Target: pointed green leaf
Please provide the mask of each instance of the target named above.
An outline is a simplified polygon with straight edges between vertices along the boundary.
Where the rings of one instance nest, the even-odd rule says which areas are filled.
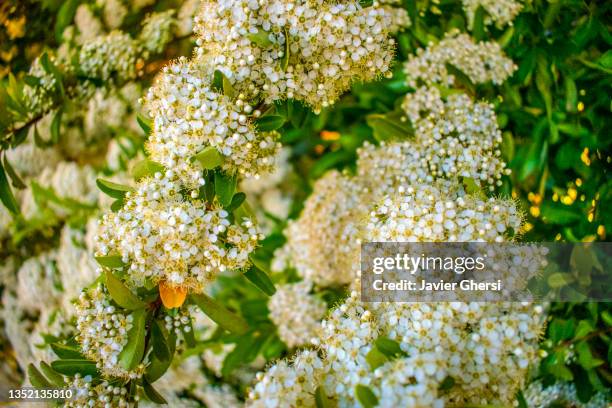
[[[125,266],[120,255],[109,255],[105,256],[96,256],[95,258],[98,263],[99,264],[104,267],[115,269],[121,268]]]
[[[269,276],[263,271],[254,265],[244,274],[245,277],[262,291],[269,296],[272,296],[276,291],[273,283]]]
[[[406,354],[401,348],[399,343],[395,341],[385,337],[379,337],[375,342],[376,347],[380,352],[389,357],[406,356]]]
[[[234,194],[234,195],[230,204],[226,209],[228,211],[233,211],[240,207],[245,201],[246,199],[246,194],[242,192],[241,192]]]
[[[63,387],[66,385],[63,376],[56,372],[53,368],[43,361],[40,364],[40,369],[53,385],[57,387]]]
[[[193,155],[193,159],[198,161],[203,168],[208,170],[213,169],[223,164],[224,159],[222,155],[218,152],[216,148],[212,146],[208,146],[194,156]]]
[[[358,400],[362,407],[367,408],[372,408],[378,405],[378,399],[374,393],[369,387],[359,384],[355,387],[355,393]]]
[[[112,212],[117,212],[123,207],[124,203],[124,202],[123,198],[115,200],[111,205],[110,208]]]
[[[158,404],[168,404],[168,403],[162,395],[154,389],[154,387],[145,380],[144,382],[143,380],[143,389],[146,396],[151,402]]]
[[[119,361],[122,367],[128,371],[136,368],[143,358],[145,342],[145,328],[147,312],[143,309],[139,309],[132,312],[132,327],[128,332],[128,341],[119,355]]]
[[[224,207],[230,206],[236,187],[237,183],[237,177],[228,175],[225,173],[220,171],[215,174],[215,192],[220,204]]]
[[[128,186],[123,185],[106,180],[98,178],[96,181],[98,188],[103,192],[113,198],[122,199],[128,191],[133,191],[133,188]]]
[[[152,124],[151,120],[140,114],[138,114],[136,118],[139,125],[145,134],[145,135],[149,135],[151,131]]]
[[[12,166],[8,160],[5,153],[3,158],[3,162],[6,172],[10,178],[12,182],[13,187],[17,188],[18,189],[24,189],[27,187]]]
[[[3,166],[0,165],[0,200],[9,211],[14,215],[20,214],[20,210],[17,202],[10,187],[9,182],[6,176]]]
[[[384,114],[371,114],[366,117],[367,124],[372,128],[374,137],[379,141],[400,140],[404,140],[413,136],[414,132],[410,122],[403,112],[395,111]]]
[[[73,359],[84,360],[85,358],[80,351],[76,349],[60,343],[53,343],[49,346],[60,359]]]
[[[106,286],[113,300],[121,307],[130,310],[134,310],[143,308],[147,305],[135,295],[132,292],[120,279],[114,276],[112,272],[106,270],[105,279]]]
[[[224,76],[222,72],[218,70],[215,70],[213,74],[213,78],[212,87],[216,92],[222,93],[223,91],[223,78]]]
[[[160,326],[162,323],[157,320],[153,320],[151,327],[151,336],[153,347],[153,351],[157,357],[161,361],[166,361],[171,358],[170,351],[168,347],[166,338]]]
[[[285,27],[284,34],[285,38],[284,49],[283,55],[280,62],[280,66],[283,71],[286,71],[288,67],[289,63],[290,55],[290,47],[289,34],[287,29]]]
[[[84,376],[88,375],[97,376],[98,372],[97,373],[96,363],[92,361],[88,360],[74,359],[63,359],[51,362],[51,367],[57,372],[64,375],[69,376],[73,376],[77,374]]]
[[[260,27],[256,33],[249,33],[247,36],[252,42],[256,44],[260,47],[262,48],[266,48],[273,44],[273,43],[270,39],[270,33],[266,31],[261,28]]]
[[[139,180],[145,177],[154,176],[155,173],[164,171],[164,166],[160,164],[149,159],[144,159],[137,162],[131,167],[130,173],[135,180]]]
[[[65,28],[71,24],[76,12],[77,7],[81,1],[78,0],[65,0],[61,6],[57,14],[57,17],[55,23],[55,36],[58,43],[62,42],[63,33]]]
[[[366,360],[372,371],[389,361],[388,357],[384,354],[377,348],[373,347],[366,355]]]
[[[230,311],[218,302],[203,293],[198,295],[191,295],[191,298],[199,308],[221,327],[231,332],[238,334],[243,334],[248,331],[249,327],[246,321],[241,317]]]
[[[50,382],[45,377],[34,365],[35,364],[30,363],[27,369],[29,382],[36,388],[51,388],[52,386]]]
[[[335,405],[332,401],[327,395],[323,386],[318,386],[315,391],[315,404],[316,408],[333,408]]]
[[[278,115],[267,115],[259,118],[255,121],[258,130],[263,132],[266,131],[270,131],[278,129],[282,127],[286,123],[286,118],[282,116]]]
[[[472,28],[472,33],[474,38],[478,41],[482,41],[485,37],[485,26],[484,21],[485,15],[485,11],[482,5],[479,5],[475,13]]]
[[[61,107],[55,114],[52,120],[50,131],[51,135],[51,143],[56,144],[58,143],[60,137],[61,117],[62,119],[63,110]]]

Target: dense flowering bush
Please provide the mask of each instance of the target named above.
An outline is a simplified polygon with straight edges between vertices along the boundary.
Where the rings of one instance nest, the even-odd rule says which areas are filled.
[[[459,1],[195,0],[8,1],[0,9],[0,101],[0,288],[2,295],[0,348],[7,387],[73,388],[75,397],[62,403],[70,407],[152,406],[277,407],[608,406],[610,399],[611,312],[608,303],[504,302],[364,302],[361,295],[361,245],[370,242],[478,242],[501,243],[605,240],[610,227],[609,138],[601,137],[609,126],[610,38],[605,19],[610,7],[597,3],[466,0]],[[506,281],[522,285],[556,267],[542,260],[547,251],[531,243],[495,256]],[[583,278],[604,280],[610,257],[591,258],[575,251],[566,255]],[[577,275],[546,281],[562,287]]]

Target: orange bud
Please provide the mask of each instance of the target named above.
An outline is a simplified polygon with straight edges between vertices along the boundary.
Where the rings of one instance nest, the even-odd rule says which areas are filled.
[[[170,286],[164,281],[159,284],[159,291],[162,302],[166,308],[176,308],[181,306],[184,302],[186,298],[187,292],[185,288]]]

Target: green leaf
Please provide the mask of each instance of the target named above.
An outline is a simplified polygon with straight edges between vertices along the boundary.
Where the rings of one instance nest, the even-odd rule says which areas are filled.
[[[144,355],[145,341],[145,328],[147,312],[143,309],[139,309],[132,312],[132,327],[128,332],[128,341],[119,355],[119,361],[122,367],[128,371],[136,368],[140,363]]]
[[[389,357],[405,356],[407,355],[401,348],[399,343],[395,341],[385,337],[379,337],[375,342],[377,349],[381,351],[385,355]]]
[[[473,95],[476,93],[476,87],[469,76],[462,71],[451,63],[446,63],[445,65],[448,72],[454,77],[456,86],[463,87],[469,93]]]
[[[99,265],[109,268],[114,269],[118,269],[124,267],[125,265],[120,255],[109,255],[105,256],[96,256],[95,258]]]
[[[578,362],[584,369],[588,370],[599,366],[605,363],[603,360],[594,357],[589,346],[588,342],[584,341],[580,341],[576,346],[576,350],[578,354]]]
[[[120,210],[123,206],[124,205],[124,201],[123,198],[115,200],[111,205],[110,208],[112,212],[116,212]]]
[[[124,198],[125,194],[130,191],[133,191],[133,188],[128,186],[123,185],[106,180],[98,178],[96,181],[98,188],[103,192],[109,196],[113,198],[120,199]]]
[[[574,339],[579,339],[586,336],[587,335],[593,331],[594,329],[591,323],[587,320],[580,320],[576,328],[575,334],[574,335]]]
[[[366,355],[366,360],[372,371],[389,361],[388,357],[384,354],[377,348],[373,347]]]
[[[139,180],[145,177],[154,176],[155,173],[164,171],[164,166],[160,164],[149,159],[144,159],[137,162],[132,166],[130,173],[135,180]]]
[[[191,298],[196,305],[207,315],[224,329],[237,334],[245,334],[249,329],[247,322],[241,317],[228,310],[221,304],[205,294],[201,294],[197,295],[193,294]]]
[[[0,165],[0,200],[9,211],[14,215],[20,214],[19,206],[16,200],[10,187],[9,182],[4,171],[4,167]]]
[[[505,162],[510,163],[514,157],[515,153],[515,146],[514,139],[511,132],[507,131],[502,134],[502,141],[501,150],[502,156]]]
[[[246,194],[242,192],[241,192],[234,194],[234,195],[230,204],[226,209],[228,210],[226,211],[233,211],[240,207],[245,201],[246,199]]]
[[[577,105],[578,101],[576,84],[574,80],[571,76],[567,75],[564,82],[565,86],[565,108],[567,112],[575,113],[577,110]]]
[[[551,369],[553,375],[558,378],[565,381],[572,381],[574,377],[572,371],[566,366],[562,363],[557,363],[552,370]]]
[[[61,120],[63,112],[63,108],[60,108],[55,114],[52,120],[50,131],[51,133],[51,143],[53,144],[57,144],[59,140],[60,134]]]
[[[447,378],[446,376],[440,385],[439,384],[438,390],[443,392],[448,390],[452,388],[455,384],[456,383],[455,379],[451,376],[447,376]]]
[[[550,287],[554,289],[560,288],[568,285],[575,282],[575,278],[571,274],[558,272],[552,274],[547,278],[547,282]]]
[[[378,405],[378,399],[374,393],[369,387],[359,384],[355,387],[355,392],[357,399],[363,408],[370,408],[374,407]]]
[[[51,388],[52,386],[45,376],[34,366],[31,362],[28,366],[27,372],[29,381],[34,388]]]
[[[504,33],[497,41],[501,48],[505,48],[510,42],[514,34],[515,30],[514,26],[509,26]]]
[[[218,151],[214,146],[208,146],[195,155],[194,154],[193,159],[198,161],[203,168],[208,170],[213,169],[223,164],[224,158]]]
[[[40,369],[53,385],[60,388],[66,386],[63,376],[56,372],[53,368],[43,361],[40,364]]]
[[[371,114],[366,117],[367,124],[372,128],[374,137],[379,141],[404,140],[413,136],[414,135],[414,131],[407,117],[401,112],[395,111],[384,114]]]
[[[315,391],[315,404],[316,408],[331,408],[335,407],[335,405],[330,397],[328,397],[323,386],[318,386]]]
[[[57,372],[64,375],[69,376],[73,376],[77,374],[84,376],[88,375],[97,376],[98,372],[97,373],[96,363],[92,361],[88,360],[76,359],[63,359],[51,362],[51,367]]]
[[[258,28],[258,31],[255,33],[248,33],[247,38],[257,45],[262,48],[266,48],[273,44],[273,42],[269,39],[271,33],[264,30],[262,28]]]
[[[73,359],[84,360],[85,358],[81,352],[75,348],[59,343],[51,343],[50,346],[56,355],[61,359]]]
[[[474,17],[472,28],[472,35],[476,41],[482,41],[485,37],[485,26],[484,21],[485,15],[485,11],[482,5],[480,5],[475,12]]]
[[[51,140],[47,141],[43,140],[38,131],[36,125],[34,125],[34,137],[35,145],[40,148],[47,148],[53,145],[53,141]]]
[[[225,172],[220,171],[215,173],[214,184],[215,182],[215,189],[216,195],[220,204],[224,207],[230,206],[236,187],[237,183],[237,178],[235,175],[231,176],[226,174]]]
[[[223,91],[223,78],[224,76],[222,72],[218,70],[215,70],[213,74],[213,78],[212,87],[216,92],[222,93]]]
[[[150,364],[148,365],[145,373],[145,377],[148,382],[151,383],[155,382],[158,379],[166,372],[170,365],[172,361],[175,350],[176,344],[176,335],[172,332],[168,332],[165,336],[167,340],[166,344],[167,344],[170,356],[169,360],[163,361],[158,358],[156,354],[152,355]],[[165,332],[163,326],[159,327]]]
[[[151,327],[151,336],[153,348],[153,351],[157,357],[161,361],[165,361],[171,358],[170,351],[167,342],[166,338],[161,327],[161,322],[157,320],[153,320]]]
[[[168,403],[162,395],[154,389],[154,387],[145,380],[144,382],[143,380],[143,390],[147,398],[152,402],[158,404],[168,404]]]
[[[248,280],[256,286],[263,292],[269,296],[272,296],[276,291],[273,283],[269,276],[263,271],[256,266],[252,266],[244,275]]]
[[[560,342],[559,341],[571,339],[574,335],[574,326],[575,324],[573,319],[566,320],[559,318],[555,318],[550,324],[548,330],[550,340],[554,343]]]
[[[63,35],[64,29],[70,25],[75,15],[76,10],[81,0],[65,0],[62,4],[58,12],[55,24],[55,37],[58,43],[61,43]]]
[[[516,395],[516,399],[518,404],[518,408],[528,408],[528,404],[522,390],[519,390]]]
[[[290,51],[289,34],[287,29],[285,27],[284,31],[285,41],[284,46],[284,50],[283,55],[280,62],[280,66],[281,70],[286,71],[288,67],[289,63],[290,55]]]
[[[257,119],[255,123],[258,130],[262,132],[275,130],[280,128],[286,123],[286,118],[282,116],[278,115],[267,115],[261,117]]]
[[[105,284],[112,298],[119,306],[128,310],[135,310],[144,308],[147,305],[135,295],[132,292],[125,284],[110,271],[105,271]]]
[[[235,96],[235,90],[231,82],[227,76],[223,75],[222,80],[223,93],[228,97],[233,99]]]
[[[8,160],[6,154],[5,154],[3,158],[3,161],[4,167],[7,173],[11,180],[13,187],[17,188],[18,189],[25,189],[26,187],[25,183],[22,180],[12,166]]]
[[[136,118],[139,125],[145,134],[145,135],[149,135],[151,131],[152,124],[151,120],[140,114],[138,114]]]

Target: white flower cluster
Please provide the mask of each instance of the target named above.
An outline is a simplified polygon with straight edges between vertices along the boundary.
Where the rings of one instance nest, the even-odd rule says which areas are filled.
[[[128,192],[124,205],[117,213],[108,213],[103,216],[98,237],[97,255],[120,254],[125,262],[130,264],[129,280],[136,285],[142,285],[147,278],[155,282],[166,281],[172,286],[184,287],[199,293],[221,271],[242,268],[247,265],[249,253],[255,248],[260,235],[250,219],[244,218],[232,224],[228,218],[229,213],[216,204],[190,198],[181,193],[182,185],[171,170],[167,170],[164,177],[159,173],[142,181],[134,192]]]
[[[138,44],[127,34],[120,31],[114,31],[105,36],[97,38],[83,45],[79,52],[79,56],[80,68],[85,76],[111,82],[116,82],[129,80],[133,80],[139,75],[137,65],[143,62]]]
[[[160,53],[172,37],[174,19],[172,11],[153,13],[146,18],[140,36],[135,39],[123,31],[115,30],[106,34],[89,6],[82,5],[77,8],[75,22],[80,35],[76,39],[79,43],[78,47],[68,49],[66,45],[58,51],[56,56],[50,54],[49,59],[58,69],[65,78],[70,78],[78,74],[86,78],[104,81],[108,84],[121,84],[135,79],[141,75],[141,70],[145,60],[153,53]],[[36,58],[30,68],[29,74],[38,78],[37,85],[24,87],[25,99],[32,114],[42,114],[54,108],[54,95],[57,87],[55,75],[43,68],[40,58]],[[84,100],[90,97],[95,89],[89,80],[81,81],[65,89],[72,100]],[[109,5],[110,9],[115,12],[114,6]]]
[[[427,85],[436,84],[451,86],[455,83],[455,76],[447,69],[447,64],[450,64],[465,74],[475,84],[485,83],[491,81],[498,86],[513,73],[516,67],[512,60],[504,55],[498,43],[494,42],[484,42],[475,43],[469,35],[461,33],[456,29],[448,32],[442,40],[436,44],[431,44],[425,49],[419,49],[416,54],[407,60],[404,66],[408,86],[416,88],[423,84]]]
[[[367,204],[363,201],[361,193],[362,189],[358,182],[336,171],[330,171],[315,183],[312,193],[306,201],[300,217],[288,224],[285,234],[292,264],[303,278],[311,281],[318,285],[326,286],[350,283],[354,277],[354,269],[359,257],[359,243],[356,239],[358,229],[357,225],[367,213]]]
[[[174,17],[175,11],[173,10],[169,10],[164,12],[149,14],[145,19],[142,25],[142,29],[138,37],[139,41],[144,48],[150,52],[155,53],[161,53],[172,38],[172,33],[173,27],[176,22]]]
[[[416,92],[407,95],[402,106],[412,123],[415,131],[415,137],[405,142],[383,143],[378,147],[367,144],[359,150],[358,167],[359,175],[366,180],[371,180],[370,190],[383,192],[387,189],[410,183],[430,183],[439,178],[466,177],[493,190],[496,185],[500,185],[502,175],[510,173],[501,157],[500,145],[503,140],[492,105],[484,102],[475,103],[465,94],[453,94],[444,101],[436,88],[421,87]]]
[[[529,407],[539,408],[560,407],[585,408],[602,408],[609,407],[612,401],[609,395],[599,392],[596,394],[586,403],[581,402],[577,395],[575,385],[571,383],[558,382],[545,388],[539,380],[530,384],[524,392],[524,397],[527,402]]]
[[[128,389],[125,387],[110,384],[108,381],[103,381],[97,385],[93,384],[91,376],[82,377],[78,373],[69,384],[70,388],[75,391],[75,396],[71,399],[66,400],[63,407],[70,408],[106,408],[110,407],[125,408],[131,406],[129,402]]]
[[[469,26],[473,26],[475,15],[478,8],[482,6],[486,12],[484,22],[485,24],[489,25],[494,23],[499,28],[511,23],[522,9],[524,4],[519,0],[462,0],[464,10],[468,19]]]
[[[201,165],[193,160],[193,156],[208,146],[214,147],[224,158],[223,169],[230,173],[236,172],[248,177],[268,172],[274,164],[273,158],[280,146],[276,141],[279,135],[275,132],[257,132],[252,122],[251,116],[253,109],[239,94],[237,98],[231,98],[211,88],[212,72],[193,65],[183,58],[165,68],[155,85],[149,92],[146,102],[149,114],[154,115],[154,131],[146,145],[152,159],[173,170],[184,184],[193,188],[203,184]]]
[[[241,0],[218,1],[205,1],[200,15],[196,17],[195,31],[199,34],[198,45],[212,57],[212,66],[225,74],[237,90],[250,98],[258,97],[268,103],[281,99],[292,98],[303,101],[312,106],[316,111],[333,103],[356,79],[367,81],[388,73],[393,54],[394,43],[389,35],[399,22],[408,23],[406,10],[382,6],[376,2],[370,7],[363,7],[356,1],[333,3],[320,0],[263,1]],[[396,13],[403,14],[403,21],[397,18]]]
[[[141,375],[144,368],[143,364],[133,371],[126,371],[119,363],[119,355],[128,341],[127,333],[132,326],[133,318],[131,314],[124,313],[113,306],[109,301],[108,294],[102,284],[81,293],[77,307],[77,318],[76,325],[78,333],[77,338],[85,355],[97,363],[98,368],[105,376],[128,378],[135,378]]]
[[[374,207],[370,215],[370,219],[365,229],[368,240],[378,242],[390,241],[399,242],[470,242],[474,241],[491,242],[503,242],[509,230],[519,231],[523,219],[513,201],[491,198],[483,198],[467,194],[459,184],[453,181],[441,180],[431,184],[398,187],[396,194],[385,198],[380,204]]]
[[[282,361],[273,366],[264,374],[259,374],[257,383],[249,395],[249,407],[314,406],[314,390],[320,385],[340,407],[354,406],[356,402],[355,389],[357,385],[368,386],[378,398],[380,407],[416,407],[491,403],[511,406],[517,390],[524,385],[524,373],[537,354],[537,341],[542,328],[543,310],[530,304],[508,303],[392,303],[370,304],[360,303],[358,292],[354,292],[325,322],[317,343],[322,351],[305,351],[299,354],[292,364]],[[369,365],[367,357],[380,337],[397,342],[405,355],[392,358],[375,368]],[[449,377],[454,380],[454,385],[447,390],[440,390],[440,384]]]
[[[326,313],[327,307],[325,301],[311,294],[312,283],[308,281],[302,281],[300,282],[281,285],[277,285],[275,294],[271,296],[268,302],[268,307],[270,311],[270,318],[277,327],[280,339],[290,347],[297,347],[308,344],[313,337],[319,326],[320,321]]]

